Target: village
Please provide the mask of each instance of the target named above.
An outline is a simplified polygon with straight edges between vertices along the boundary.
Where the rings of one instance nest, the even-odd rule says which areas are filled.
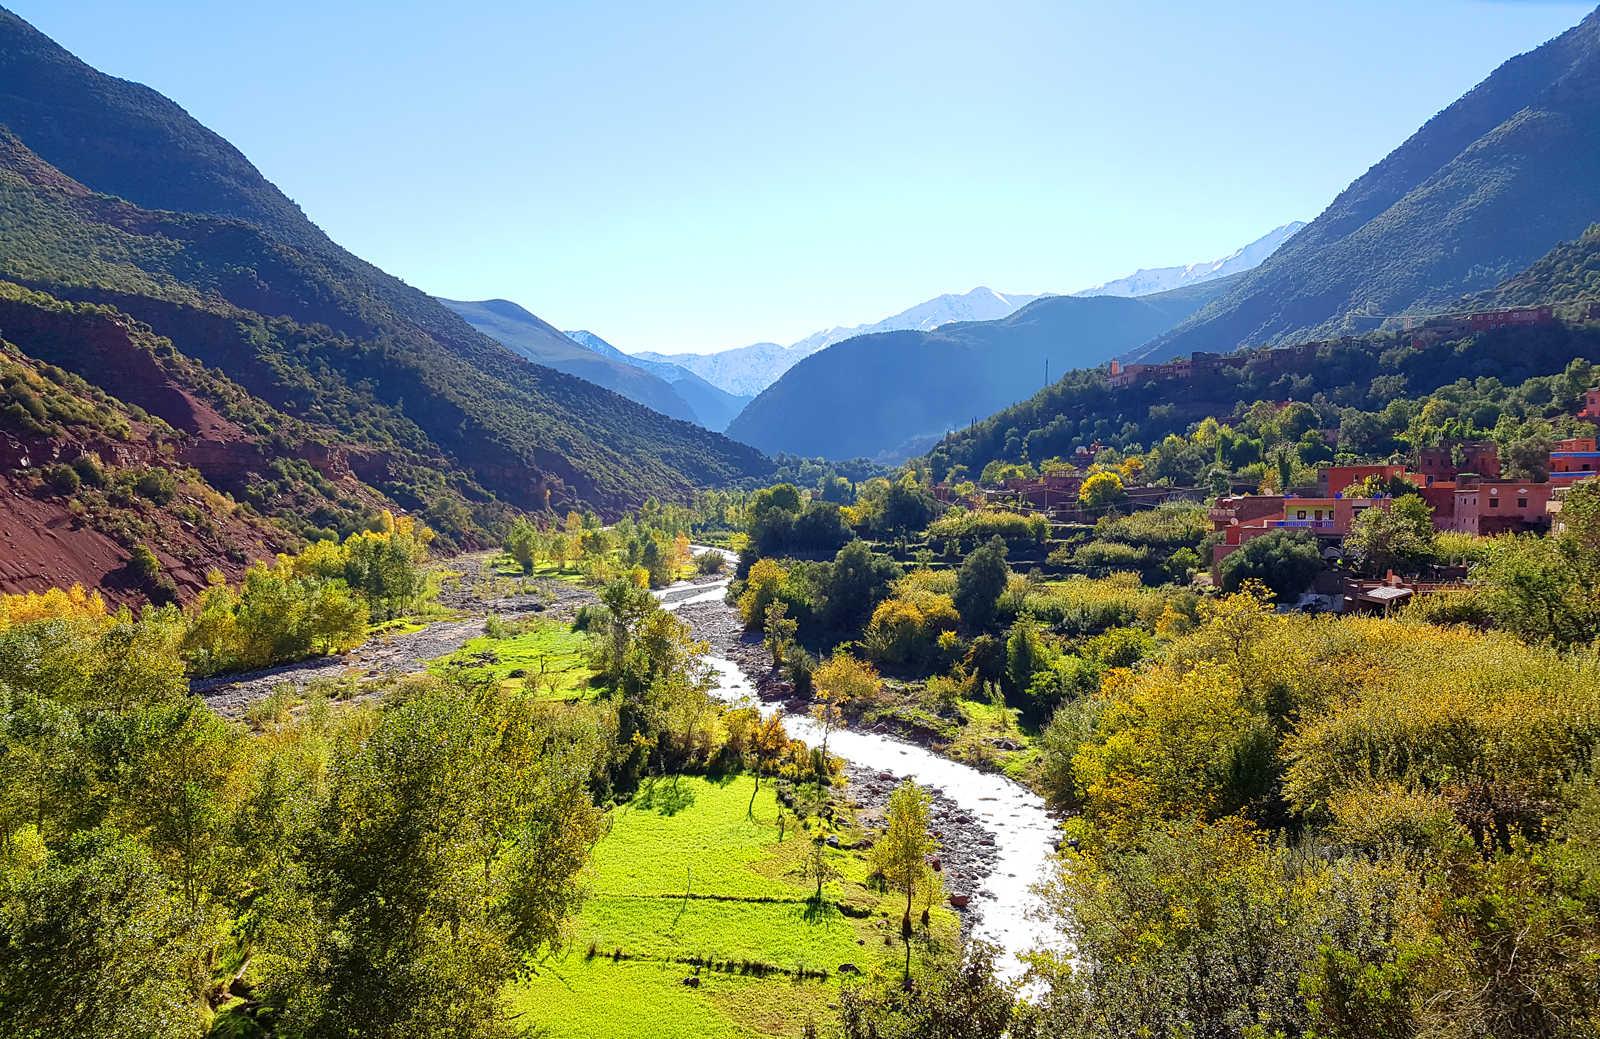
[[[1284,530],[1303,531],[1315,537],[1327,566],[1294,607],[1335,612],[1369,609],[1390,610],[1418,593],[1465,586],[1465,567],[1438,567],[1423,577],[1388,573],[1377,579],[1359,577],[1343,565],[1344,543],[1360,515],[1370,509],[1388,510],[1404,495],[1416,495],[1430,508],[1434,530],[1478,537],[1559,531],[1563,496],[1576,482],[1600,475],[1600,442],[1592,435],[1554,440],[1544,459],[1542,479],[1506,479],[1498,444],[1487,440],[1459,440],[1418,448],[1404,461],[1320,465],[1314,486],[1296,486],[1275,494],[1236,484],[1215,498],[1206,488],[1140,482],[1136,474],[1125,480],[1117,507],[1125,512],[1156,508],[1169,502],[1210,503],[1205,513],[1212,533],[1208,560],[1210,583],[1218,585],[1223,561],[1256,538]],[[1059,530],[1092,525],[1109,510],[1083,501],[1083,485],[1095,471],[1102,444],[1077,448],[1068,466],[1030,476],[1012,476],[991,487],[975,487],[966,495],[943,483],[932,487],[934,496],[944,503],[1043,515]],[[1548,307],[1470,315],[1463,319],[1438,319],[1452,329],[1465,319],[1487,328],[1548,319]],[[1215,361],[1198,355],[1188,361],[1140,368],[1140,374],[1190,372]],[[1576,418],[1600,422],[1600,388],[1588,390]],[[1113,361],[1108,377],[1128,372]],[[1271,353],[1287,353],[1316,347],[1311,344]]]

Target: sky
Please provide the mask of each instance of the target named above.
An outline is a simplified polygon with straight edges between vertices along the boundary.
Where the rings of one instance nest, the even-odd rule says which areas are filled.
[[[821,328],[874,321],[935,295],[986,285],[1007,293],[1069,292],[1147,267],[1214,259],[1292,219],[1312,219],[1340,190],[1502,62],[1577,23],[1590,5],[1500,0],[1352,0],[1334,3],[987,2],[729,3],[293,0],[248,5],[201,0],[3,0],[90,65],[157,88],[237,146],[339,243],[417,287],[453,299],[510,298],[562,328],[588,328],[624,349],[704,352],[766,340],[789,342]]]

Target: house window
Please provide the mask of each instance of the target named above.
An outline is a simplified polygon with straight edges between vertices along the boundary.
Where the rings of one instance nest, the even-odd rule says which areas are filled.
[[[1499,504],[1499,498],[1490,498],[1488,503],[1489,509],[1497,509]]]
[[[1296,519],[1303,520],[1307,518],[1307,514],[1305,510],[1298,510],[1296,515]]]
[[[1518,509],[1526,509],[1528,506],[1528,497],[1519,497],[1517,500]]]

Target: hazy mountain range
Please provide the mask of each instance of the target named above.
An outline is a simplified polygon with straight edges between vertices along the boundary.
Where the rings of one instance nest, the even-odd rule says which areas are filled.
[[[1002,293],[981,285],[965,293],[940,295],[873,323],[827,328],[788,345],[765,342],[709,354],[640,352],[637,357],[680,365],[729,393],[750,397],[760,393],[803,359],[833,345],[859,336],[902,330],[930,331],[952,323],[992,321],[1007,317],[1045,295]],[[1255,267],[1305,224],[1296,222],[1286,224],[1221,258],[1182,266],[1147,269],[1072,295],[1142,296],[1219,279]]]
[[[1108,296],[1054,296],[1040,299],[1001,320],[950,323],[929,331],[910,329],[856,336],[803,359],[748,405],[727,429],[730,436],[768,452],[843,458],[862,456],[895,462],[924,451],[945,434],[1039,390],[1050,379],[1072,369],[1093,366],[1172,327],[1226,289],[1231,280],[1221,278],[1139,298]]]

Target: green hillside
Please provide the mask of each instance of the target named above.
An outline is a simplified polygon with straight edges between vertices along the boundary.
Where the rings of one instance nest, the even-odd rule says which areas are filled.
[[[102,302],[148,324],[178,350],[214,366],[275,406],[326,427],[331,437],[374,457],[375,480],[402,483],[387,464],[394,449],[405,446],[456,482],[467,509],[492,512],[495,498],[525,508],[589,505],[610,514],[654,496],[683,497],[695,487],[763,472],[767,463],[758,453],[682,421],[675,421],[577,378],[523,362],[430,298],[333,245],[233,149],[153,91],[90,70],[9,13],[0,14],[0,122],[12,130],[0,138],[0,275],[64,298]],[[435,504],[401,494],[408,508]]]
[[[997,321],[956,323],[929,332],[901,331],[856,337],[834,345],[800,362],[747,406],[728,428],[729,435],[766,451],[835,458],[866,457],[904,458],[920,452],[942,435],[1034,392],[1047,374],[1098,364],[1149,339],[1187,316],[1226,288],[1234,279],[1223,280],[1145,297],[1047,297]]]
[[[1575,358],[1600,363],[1600,325],[1555,323],[1527,328],[1510,328],[1421,343],[1405,333],[1376,333],[1296,350],[1251,350],[1241,354],[1242,364],[1197,373],[1184,382],[1147,380],[1113,391],[1100,370],[1075,371],[1043,391],[941,441],[929,455],[936,476],[959,464],[976,474],[994,460],[1014,462],[1071,456],[1075,449],[1097,443],[1123,451],[1148,449],[1208,417],[1226,418],[1259,402],[1299,401],[1310,404],[1324,428],[1338,428],[1349,409],[1380,413],[1397,398],[1427,394],[1452,384],[1472,388],[1475,396],[1495,397],[1505,387],[1564,371]],[[1568,413],[1575,412],[1580,402],[1576,396],[1560,405]],[[1486,415],[1483,423],[1493,427],[1495,415]]]
[[[1394,315],[1448,306],[1464,293],[1485,290],[1527,267],[1559,242],[1576,237],[1600,217],[1600,61],[1600,11],[1563,35],[1506,63],[1348,187],[1315,220],[1221,298],[1132,356],[1148,360],[1372,330]]]
[[[1525,271],[1511,278],[1493,290],[1467,300],[1468,308],[1509,307],[1548,303],[1577,304],[1600,301],[1600,224],[1592,225],[1579,239],[1561,243]]]

